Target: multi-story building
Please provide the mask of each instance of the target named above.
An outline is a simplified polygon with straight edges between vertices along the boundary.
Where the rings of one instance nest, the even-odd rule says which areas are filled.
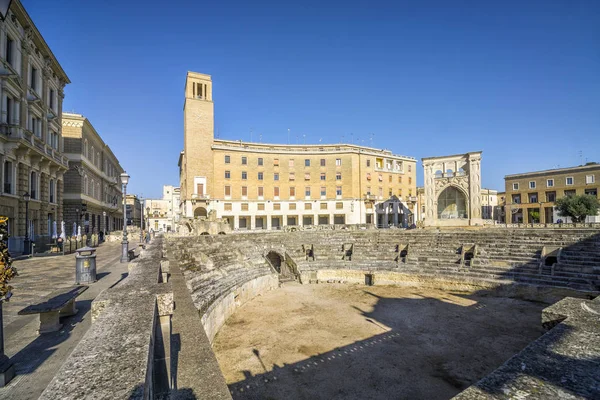
[[[65,184],[64,197],[65,220],[69,228],[74,223],[82,227],[82,232],[90,233],[107,232],[123,229],[123,199],[119,175],[124,172],[118,160],[109,147],[102,139],[88,119],[81,114],[63,113],[62,126],[64,141],[64,151],[69,160],[69,169],[64,175]]]
[[[588,194],[597,197],[600,177],[600,163],[589,163],[582,166],[515,174],[505,176],[505,221],[511,223],[529,223],[533,222],[548,223],[554,223],[560,219],[566,222],[570,222],[569,218],[559,216],[555,208],[555,201],[564,196]],[[587,218],[587,222],[600,222],[600,216],[591,216]]]
[[[142,205],[140,200],[137,195],[127,194],[126,197],[126,217],[127,225],[139,227],[141,222],[142,209]]]
[[[53,222],[63,220],[63,175],[68,168],[68,161],[63,155],[63,142],[61,134],[62,105],[64,96],[64,86],[71,82],[19,0],[13,0],[4,22],[0,20],[0,96],[1,102],[0,131],[0,154],[2,169],[2,195],[0,199],[0,214],[9,217],[8,225],[10,234],[9,249],[13,252],[23,252],[25,235],[34,241],[48,241],[52,233]]]
[[[377,223],[381,226],[409,224],[416,202],[416,160],[411,157],[395,155],[389,151],[351,144],[303,145],[266,144],[214,139],[214,111],[211,76],[188,71],[185,87],[184,120],[184,148],[179,157],[182,217],[204,217],[214,210],[217,218],[227,218],[234,229],[275,229],[285,225],[311,225]]]
[[[149,199],[145,200],[144,208],[148,229],[152,229],[155,231],[163,231],[167,232],[172,230],[176,230],[177,224],[180,218],[180,206],[179,201],[180,197],[180,188],[169,185],[164,185],[162,199]]]

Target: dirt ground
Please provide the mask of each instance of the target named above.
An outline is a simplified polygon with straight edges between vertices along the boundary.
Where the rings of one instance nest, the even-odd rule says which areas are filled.
[[[496,368],[543,333],[541,326],[541,314],[544,304],[511,299],[415,288],[331,284],[303,285],[292,283],[258,297],[241,307],[218,333],[213,346],[222,370],[234,399],[449,399]]]

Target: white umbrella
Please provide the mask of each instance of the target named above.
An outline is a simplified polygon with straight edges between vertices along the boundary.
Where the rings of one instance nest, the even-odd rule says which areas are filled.
[[[77,236],[77,225],[75,221],[73,224],[73,227],[72,236]]]
[[[57,232],[57,222],[55,221],[53,221],[52,234],[52,239],[56,239],[58,237]]]
[[[64,240],[62,241],[66,240],[65,227],[65,223],[63,220],[61,223],[61,232],[60,237]]]
[[[77,240],[81,240],[81,226],[78,226],[77,229]]]

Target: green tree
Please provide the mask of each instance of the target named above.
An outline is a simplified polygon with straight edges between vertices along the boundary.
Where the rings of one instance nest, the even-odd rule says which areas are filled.
[[[530,216],[532,220],[532,222],[536,223],[540,221],[540,213],[537,211],[531,211],[530,214]]]
[[[596,196],[590,195],[575,195],[573,196],[566,196],[557,200],[555,203],[557,209],[560,216],[571,218],[573,222],[584,222],[587,216],[593,215],[597,215],[600,204]]]

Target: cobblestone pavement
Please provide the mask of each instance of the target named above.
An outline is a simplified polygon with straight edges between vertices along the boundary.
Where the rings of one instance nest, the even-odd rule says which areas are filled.
[[[54,375],[88,329],[91,323],[90,310],[93,299],[103,290],[117,284],[127,276],[127,263],[120,263],[121,242],[105,242],[98,247],[96,253],[97,282],[89,285],[89,289],[77,298],[78,314],[60,319],[63,326],[60,331],[38,336],[39,315],[18,316],[18,311],[30,304],[37,302],[40,298],[59,288],[67,287],[75,284],[75,255],[37,257],[14,261],[13,265],[17,268],[19,275],[11,283],[14,288],[11,301],[3,305],[3,318],[6,356],[10,357],[16,368],[16,377],[4,388],[0,388],[0,399],[37,399]],[[137,245],[134,239],[130,244],[130,249]]]

